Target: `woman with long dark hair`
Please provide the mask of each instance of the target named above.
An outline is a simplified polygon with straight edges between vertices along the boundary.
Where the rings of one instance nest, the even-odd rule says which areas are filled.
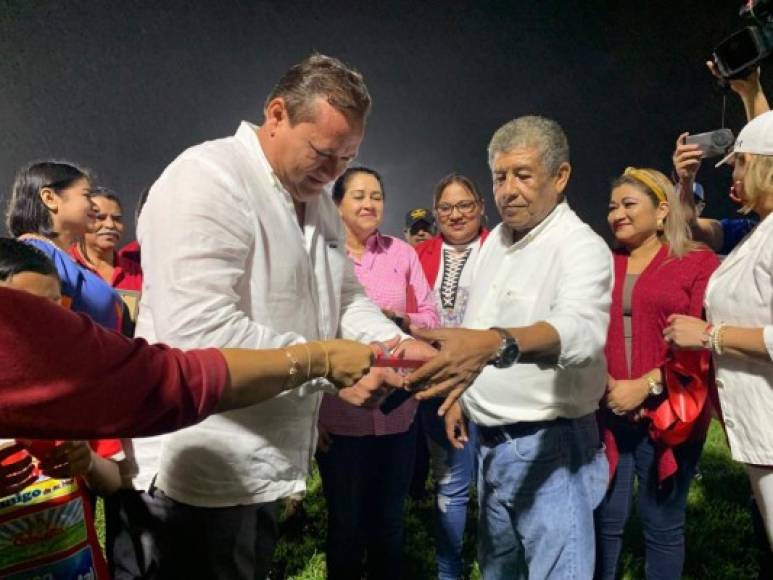
[[[123,304],[120,298],[106,282],[96,274],[79,266],[69,254],[70,248],[84,236],[94,224],[94,207],[91,200],[93,186],[92,179],[87,171],[70,163],[51,160],[33,163],[20,169],[16,176],[6,214],[7,226],[13,236],[36,247],[43,252],[53,261],[61,281],[64,305],[75,311],[89,315],[98,324],[117,331],[121,328]]]

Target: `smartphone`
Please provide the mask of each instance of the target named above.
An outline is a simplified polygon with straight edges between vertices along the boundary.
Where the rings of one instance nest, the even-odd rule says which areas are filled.
[[[734,142],[734,137],[733,132],[729,129],[718,129],[718,130],[702,133],[687,136],[685,140],[685,144],[698,144],[701,150],[703,158],[710,158],[724,155]]]
[[[380,405],[379,409],[383,414],[387,415],[399,407],[413,395],[413,392],[403,389],[397,389],[390,393]]]

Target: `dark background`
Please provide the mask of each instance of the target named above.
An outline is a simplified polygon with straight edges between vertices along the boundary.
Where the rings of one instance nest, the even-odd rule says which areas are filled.
[[[337,56],[363,71],[374,99],[374,108],[358,162],[382,170],[388,195],[384,232],[399,233],[406,210],[429,205],[433,184],[451,170],[469,174],[487,195],[489,216],[496,222],[485,149],[494,129],[515,116],[536,113],[556,118],[569,135],[574,173],[569,186],[570,204],[604,235],[609,181],[628,165],[653,166],[670,173],[670,156],[678,133],[706,131],[720,127],[722,101],[704,64],[716,42],[742,25],[736,14],[741,1],[675,1],[387,2],[382,5],[365,2],[131,1],[53,2],[0,0],[0,188],[4,204],[17,168],[30,160],[52,157],[69,159],[93,169],[102,183],[120,192],[130,215],[140,191],[151,184],[169,162],[187,146],[234,133],[241,119],[261,122],[263,99],[284,70],[314,50]],[[706,166],[699,175],[710,196],[709,216],[731,214],[734,208],[726,198],[730,172]],[[741,102],[732,94],[727,101],[727,123],[736,133],[745,122]]]

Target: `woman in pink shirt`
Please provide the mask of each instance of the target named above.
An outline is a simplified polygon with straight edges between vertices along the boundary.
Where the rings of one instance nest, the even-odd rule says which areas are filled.
[[[328,507],[327,564],[328,578],[360,580],[366,574],[369,579],[402,577],[403,508],[412,475],[416,438],[413,421],[418,403],[412,397],[386,415],[380,410],[355,408],[325,394],[320,411],[320,443],[317,457]],[[346,247],[357,277],[371,300],[400,325],[430,328],[437,326],[438,320],[433,295],[414,249],[400,239],[380,234],[378,229],[383,219],[385,193],[381,176],[370,168],[349,168],[334,184],[333,195],[346,230]],[[415,303],[414,312],[406,312]]]

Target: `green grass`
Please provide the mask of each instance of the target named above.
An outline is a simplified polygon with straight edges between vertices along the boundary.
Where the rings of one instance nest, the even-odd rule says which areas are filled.
[[[758,578],[757,551],[754,545],[751,517],[748,507],[750,494],[748,481],[742,468],[730,458],[721,428],[715,421],[711,426],[700,464],[703,477],[693,482],[688,500],[687,527],[687,555],[683,578],[697,580],[740,580]],[[271,579],[320,580],[325,578],[324,542],[326,523],[326,513],[319,475],[316,468],[308,481],[308,494],[299,510],[283,520],[283,534],[276,551]],[[436,577],[434,542],[432,532],[433,504],[431,496],[419,502],[409,501],[406,512],[406,561],[410,578],[427,579]],[[620,564],[624,580],[644,578],[644,546],[639,522],[634,513],[629,523]],[[474,560],[474,549],[476,509],[472,501],[465,545],[466,577],[477,580],[480,576]],[[102,517],[99,509],[97,518]]]

